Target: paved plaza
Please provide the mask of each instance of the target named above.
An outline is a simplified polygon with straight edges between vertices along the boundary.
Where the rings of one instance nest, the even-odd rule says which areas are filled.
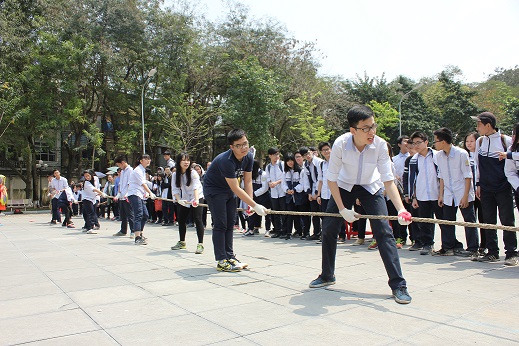
[[[337,284],[325,289],[309,289],[307,284],[320,273],[321,246],[312,241],[271,239],[258,236],[247,238],[235,233],[235,250],[240,261],[249,263],[251,269],[236,273],[216,272],[210,230],[206,231],[205,254],[195,255],[196,233],[193,227],[188,229],[187,250],[173,251],[169,249],[178,239],[177,228],[148,224],[145,230],[149,245],[137,246],[127,237],[113,237],[120,223],[101,220],[101,229],[97,235],[81,233],[82,219],[75,218],[77,230],[49,225],[50,213],[0,216],[0,345],[32,344],[39,345],[300,345],[352,344],[367,345],[517,344],[519,340],[519,267],[504,267],[502,257],[500,263],[476,263],[463,258],[422,256],[404,249],[399,251],[403,269],[413,301],[408,305],[398,305],[391,297],[386,274],[377,251],[369,251],[366,246],[352,246],[353,239],[339,245],[336,272]],[[463,240],[462,230],[458,228],[458,239]],[[436,248],[440,246],[438,229]]]

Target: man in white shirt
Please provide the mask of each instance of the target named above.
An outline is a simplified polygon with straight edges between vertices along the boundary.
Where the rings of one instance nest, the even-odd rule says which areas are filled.
[[[463,218],[467,222],[476,223],[474,207],[474,200],[475,196],[472,181],[472,171],[469,158],[467,151],[452,145],[453,136],[451,130],[447,128],[440,128],[434,132],[434,143],[437,150],[436,161],[438,168],[438,177],[440,181],[438,204],[442,207],[443,219],[451,221],[456,221],[456,216],[459,205]],[[441,240],[442,238],[442,248],[435,253],[444,256],[457,255],[468,256],[477,261],[479,239],[476,227],[465,227],[465,233],[467,245],[467,252],[463,251],[463,245],[456,238],[454,225],[444,225],[442,229]]]
[[[120,231],[114,234],[114,236],[127,236],[128,223],[130,227],[131,237],[134,237],[133,216],[132,210],[130,205],[127,199],[129,179],[134,169],[127,163],[125,156],[121,155],[115,159],[115,164],[121,169],[118,184],[118,192],[115,199],[118,204],[119,202],[119,213],[121,224]]]
[[[405,161],[409,156],[409,152],[407,144],[409,137],[406,135],[402,135],[397,138],[397,145],[399,148],[399,154],[398,154],[392,158],[393,163],[395,168],[395,174],[396,174],[395,178],[402,182],[402,179],[404,171]]]
[[[310,185],[310,191],[308,195],[308,199],[310,203],[310,210],[313,212],[320,212],[320,207],[317,201],[318,189],[318,168],[323,160],[313,154],[315,153],[307,147],[301,147],[299,151],[300,153],[306,160],[305,165],[306,172],[308,173],[308,178]],[[308,240],[319,240],[321,233],[321,218],[318,216],[312,216],[313,235],[306,238]]]
[[[268,148],[268,154],[271,162],[266,166],[267,182],[270,188],[271,202],[271,209],[277,211],[286,211],[285,191],[283,189],[282,183],[284,178],[284,168],[283,163],[280,159],[280,153],[278,148]],[[285,227],[286,219],[286,215],[271,215],[274,226],[274,232],[271,236],[271,238],[286,237],[287,235]]]
[[[384,189],[398,211],[399,223],[411,223],[411,217],[402,204],[398,190],[394,182],[391,163],[386,142],[376,135],[376,126],[373,110],[366,106],[355,106],[348,111],[347,116],[351,131],[337,138],[332,148],[328,171],[328,184],[332,196],[328,204],[327,213],[339,213],[346,221],[351,223],[359,219],[352,208],[358,198],[369,215],[388,215],[386,203],[383,193]],[[397,303],[406,304],[411,303],[411,298],[407,290],[406,282],[402,274],[396,243],[388,220],[372,220],[373,232],[378,245],[379,252],[388,275],[393,297]],[[312,281],[308,287],[315,288],[335,284],[335,261],[337,246],[337,236],[341,228],[343,220],[334,216],[323,217],[322,248],[322,271],[318,278]]]
[[[175,162],[171,157],[171,152],[168,150],[167,150],[163,153],[163,157],[166,162],[166,166],[170,168],[170,170],[174,170],[172,169],[175,168]]]
[[[52,196],[52,202],[51,200],[52,208],[52,217],[51,224],[61,223],[61,214],[59,210],[59,199],[61,195],[68,186],[68,182],[66,178],[60,176],[60,172],[57,168],[53,172],[54,177],[51,181],[49,185],[49,189]]]

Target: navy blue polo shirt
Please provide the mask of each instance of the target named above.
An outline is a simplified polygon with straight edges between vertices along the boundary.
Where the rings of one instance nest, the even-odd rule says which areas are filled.
[[[252,172],[254,156],[249,152],[240,162],[235,156],[231,149],[229,150],[218,155],[212,162],[204,177],[203,191],[204,195],[228,193],[232,192],[232,191],[225,178],[237,178],[243,176],[243,172]]]

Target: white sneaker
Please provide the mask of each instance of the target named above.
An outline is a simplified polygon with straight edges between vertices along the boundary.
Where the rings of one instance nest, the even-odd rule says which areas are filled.
[[[241,270],[247,268],[248,266],[248,264],[240,261],[236,259],[229,259],[228,261],[237,268]]]
[[[361,239],[359,238],[351,245],[355,246],[364,245],[365,241],[365,239]]]
[[[271,237],[270,232],[270,230],[266,230],[264,234],[264,237]]]
[[[88,234],[97,234],[96,230],[92,229],[89,230],[85,232]]]

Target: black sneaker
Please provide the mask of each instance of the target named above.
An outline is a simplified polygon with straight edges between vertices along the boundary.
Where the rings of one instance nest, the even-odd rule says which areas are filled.
[[[146,239],[145,239],[141,237],[137,237],[135,240],[135,245],[147,245]]]
[[[306,240],[312,240],[314,241],[319,240],[320,237],[319,234],[315,234],[311,236],[306,238]]]
[[[406,287],[402,286],[392,291],[392,294],[396,302],[400,304],[408,304],[410,303],[412,299],[409,294]]]
[[[316,279],[312,281],[309,285],[310,288],[318,288],[327,286],[332,285],[336,283],[336,279],[335,276],[330,280],[324,280],[320,274]]]
[[[484,256],[479,258],[478,259],[479,262],[485,262],[489,263],[492,262],[496,262],[500,261],[499,256],[497,255],[488,254]]]
[[[120,231],[114,234],[112,235],[115,236],[126,236],[127,234]]]
[[[410,247],[409,248],[408,250],[411,251],[418,251],[423,250],[423,246],[420,245],[416,243],[414,244]]]
[[[51,224],[55,224],[53,225],[57,224],[57,221],[56,220],[52,220],[50,223]]]
[[[422,250],[420,251],[420,255],[432,255],[434,251],[433,247],[430,245],[425,245],[427,246],[423,246]]]
[[[278,238],[282,235],[278,232],[274,233],[273,235],[272,232],[270,237],[273,238]]]

